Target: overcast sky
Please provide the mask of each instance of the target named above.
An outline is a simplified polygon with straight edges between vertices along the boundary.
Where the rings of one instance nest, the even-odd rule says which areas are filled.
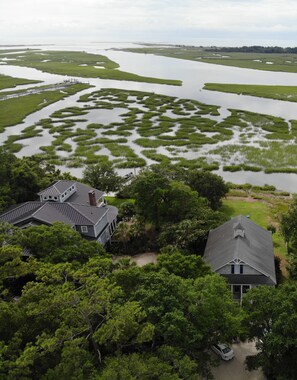
[[[232,46],[258,44],[264,45],[297,46],[297,0],[140,0],[0,0],[0,44],[74,42],[111,42],[109,41],[179,43],[201,45],[225,45]]]

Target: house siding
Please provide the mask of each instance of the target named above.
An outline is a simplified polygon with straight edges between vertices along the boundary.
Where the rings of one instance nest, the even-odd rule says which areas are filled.
[[[92,236],[96,238],[101,232],[102,231],[105,229],[108,224],[108,221],[106,213],[101,220],[94,226],[93,234]]]

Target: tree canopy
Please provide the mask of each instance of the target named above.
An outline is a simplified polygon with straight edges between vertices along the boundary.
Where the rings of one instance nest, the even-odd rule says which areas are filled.
[[[111,162],[103,162],[96,164],[87,166],[83,173],[83,180],[90,185],[95,188],[105,192],[118,191],[123,181],[122,178],[118,175],[116,173]]]
[[[122,266],[114,263],[98,244],[83,245],[83,239],[69,228],[57,224],[52,227],[39,226],[12,233],[4,223],[1,228],[0,313],[0,327],[1,355],[0,378],[29,380],[62,378],[69,379],[133,379],[140,375],[145,379],[171,378],[176,379],[198,379],[198,374],[209,377],[212,362],[206,349],[218,339],[228,340],[236,334],[239,324],[238,307],[234,303],[224,279],[212,273],[199,256],[185,256],[180,253],[162,254],[158,265],[149,265],[142,268],[128,265]],[[34,256],[23,257],[24,247],[29,247]]]
[[[275,379],[279,380],[286,379],[297,379],[297,366],[296,362],[297,354],[297,334],[296,330],[297,314],[296,306],[297,294],[297,288],[296,283],[288,283],[275,288],[262,286],[252,289],[245,295],[244,302],[244,309],[246,313],[244,324],[247,330],[247,336],[251,339],[256,339],[256,346],[260,350],[257,355],[248,357],[247,363],[249,369],[262,368],[269,379]]]

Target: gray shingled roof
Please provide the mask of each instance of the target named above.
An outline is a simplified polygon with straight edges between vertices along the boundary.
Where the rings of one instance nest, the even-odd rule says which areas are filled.
[[[59,180],[52,185],[45,189],[39,192],[38,195],[53,196],[58,196],[65,192],[65,191],[76,182],[72,181],[64,180]]]
[[[86,185],[76,182],[63,180],[56,183],[38,194],[40,195],[48,195],[57,196],[69,188],[74,184],[76,185],[76,192],[63,202],[50,201],[42,202],[38,201],[34,202],[27,202],[16,206],[8,210],[0,215],[0,221],[5,221],[12,224],[25,227],[31,225],[46,224],[51,225],[55,222],[62,222],[71,226],[94,226],[98,224],[105,215],[106,215],[109,224],[116,218],[118,211],[116,207],[104,205],[96,206],[91,206],[89,200],[89,191],[94,189],[97,201],[102,197],[103,193]],[[97,232],[101,233],[102,231]]]
[[[89,204],[88,192],[94,189],[91,187],[78,182],[66,180],[60,180],[55,183],[47,188],[39,192],[38,195],[49,196],[58,196],[65,192],[69,187],[75,184],[77,191],[67,199],[67,202],[71,202],[83,204]],[[97,201],[104,193],[96,189],[95,189],[95,194]]]
[[[48,202],[27,202],[20,205],[12,210],[0,215],[0,220],[8,222],[12,224],[19,224],[23,221],[30,218],[34,219],[47,224],[51,224],[57,221],[60,221],[70,225],[94,225],[108,212],[108,207],[99,207],[80,205],[72,204],[65,202],[66,203]]]
[[[27,202],[18,205],[12,209],[11,209],[0,215],[0,219],[1,221],[5,221],[12,224],[16,224],[28,218],[29,217],[36,211],[40,208],[43,203],[39,202]]]
[[[76,187],[77,191],[68,198],[67,202],[77,203],[75,204],[89,205],[89,196],[88,194],[90,190],[95,190],[95,194],[96,200],[100,199],[104,194],[105,193],[101,191],[93,188],[84,184],[77,182],[76,183]]]
[[[276,284],[275,267],[273,249],[273,245],[271,232],[264,229],[242,215],[232,219],[216,229],[210,231],[204,255],[204,260],[211,266],[212,270],[216,272],[222,267],[235,259],[241,260],[245,263],[271,279]],[[233,233],[240,228],[245,232],[242,235]]]

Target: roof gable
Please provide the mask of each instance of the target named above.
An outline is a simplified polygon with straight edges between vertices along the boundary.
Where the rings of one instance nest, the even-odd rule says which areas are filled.
[[[232,219],[221,226],[214,230],[210,231],[205,251],[204,258],[210,265],[214,271],[235,260],[240,260],[266,276],[271,278],[274,283],[276,283],[275,268],[272,237],[271,232],[264,229],[244,216],[241,215]]]

